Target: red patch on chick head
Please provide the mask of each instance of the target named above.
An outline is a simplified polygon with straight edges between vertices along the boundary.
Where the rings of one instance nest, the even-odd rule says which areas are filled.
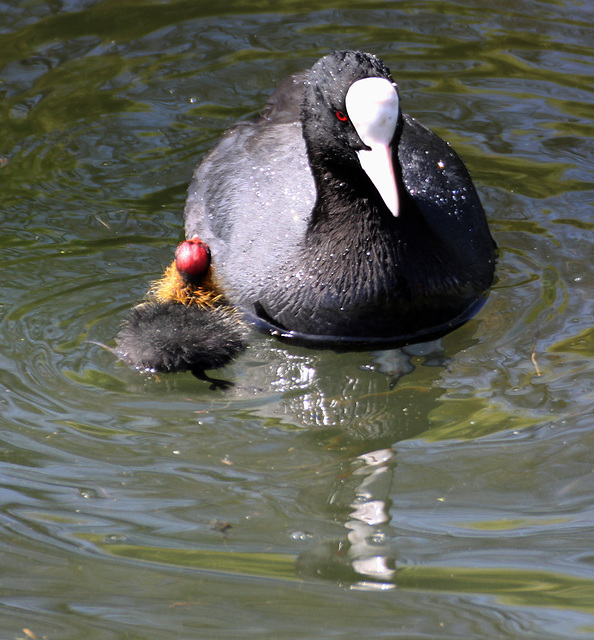
[[[175,254],[176,266],[181,275],[187,280],[195,281],[200,279],[206,275],[210,267],[211,257],[209,246],[203,242],[197,236],[179,244]]]

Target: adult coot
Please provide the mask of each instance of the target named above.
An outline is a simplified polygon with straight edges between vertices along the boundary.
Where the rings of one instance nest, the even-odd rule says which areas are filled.
[[[290,77],[280,86],[259,118],[239,124],[230,129],[194,172],[185,207],[186,237],[198,235],[211,245],[220,282],[227,296],[249,320],[277,334],[307,342],[362,344],[412,342],[442,334],[469,319],[481,305],[494,277],[495,248],[479,198],[464,163],[446,142],[401,111],[397,86],[385,64],[375,56],[357,51],[339,51],[321,58],[309,71]]]

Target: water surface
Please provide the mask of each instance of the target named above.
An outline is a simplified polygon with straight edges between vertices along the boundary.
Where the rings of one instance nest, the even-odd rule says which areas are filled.
[[[0,1],[0,245],[4,275],[0,284],[0,626],[3,638],[122,640],[276,638],[463,639],[594,638],[594,479],[592,273],[592,9],[579,1],[461,2],[291,2],[226,2],[122,0]],[[498,280],[486,305],[473,320],[444,339],[441,356],[411,356],[412,371],[391,385],[401,364],[391,353],[339,354],[284,345],[255,333],[247,352],[219,373],[236,384],[231,392],[215,393],[189,375],[146,378],[118,363],[97,342],[110,345],[126,312],[168,264],[182,233],[184,193],[194,165],[230,123],[256,113],[281,79],[335,48],[358,47],[382,55],[400,85],[403,108],[453,144],[472,172],[500,249]]]

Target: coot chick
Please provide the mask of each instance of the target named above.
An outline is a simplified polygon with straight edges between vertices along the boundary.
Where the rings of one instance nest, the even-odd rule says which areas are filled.
[[[203,371],[224,366],[245,346],[244,339],[246,328],[237,310],[228,303],[213,281],[210,248],[196,237],[179,244],[175,259],[165,272],[164,276],[154,284],[145,301],[132,309],[128,318],[116,338],[118,356],[130,365],[147,372],[170,372],[191,371],[196,377],[211,382],[211,388],[231,386],[229,382],[214,379],[207,376]]]
[[[400,110],[398,89],[387,66],[375,56],[357,51],[339,51],[323,57],[307,72],[290,77],[279,88],[260,117],[232,127],[196,169],[189,187],[185,210],[186,237],[198,234],[209,243],[217,257],[217,276],[226,295],[256,325],[284,337],[322,346],[403,344],[439,336],[468,320],[481,307],[493,279],[496,257],[495,248],[477,192],[461,159],[445,141]]]

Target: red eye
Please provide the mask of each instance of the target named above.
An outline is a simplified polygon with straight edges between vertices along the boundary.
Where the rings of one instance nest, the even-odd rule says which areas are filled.
[[[342,122],[346,122],[348,120],[348,116],[341,111],[339,110],[337,110],[335,114],[338,120]]]

